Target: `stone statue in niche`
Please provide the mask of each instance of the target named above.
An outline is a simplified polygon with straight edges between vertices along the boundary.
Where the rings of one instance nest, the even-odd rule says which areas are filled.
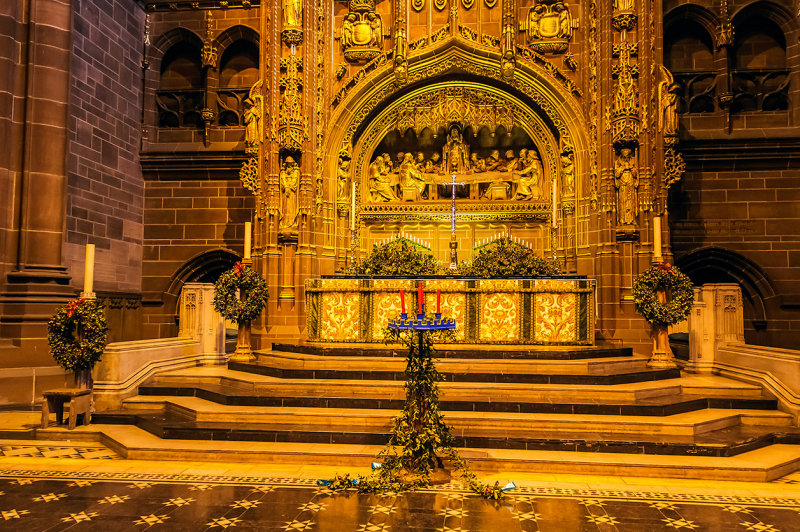
[[[635,0],[614,0],[613,5],[616,12],[623,13],[630,13],[634,11],[635,7]]]
[[[562,53],[566,52],[574,30],[578,28],[577,20],[574,20],[566,2],[561,0],[536,0],[533,6],[529,9],[527,17],[521,24],[521,30],[525,31],[528,44],[531,49],[539,53]]]
[[[575,182],[574,153],[571,151],[566,151],[561,154],[562,176],[562,181],[564,188],[564,195],[573,195],[575,192]]]
[[[639,181],[638,180],[638,169],[633,151],[626,147],[621,149],[614,166],[614,180],[617,193],[617,211],[619,224],[624,225],[631,225],[636,223],[636,217],[638,213],[638,201],[637,197]]]
[[[349,4],[349,12],[344,18],[341,30],[341,43],[345,59],[352,62],[364,62],[372,59],[381,53],[383,46],[383,26],[381,17],[375,10],[374,2],[367,0],[351,0]]]
[[[421,198],[425,191],[427,185],[423,175],[420,171],[411,153],[405,153],[403,160],[399,168],[399,182],[404,192],[403,199],[409,199],[407,198],[417,199]],[[409,195],[404,191],[412,189],[416,192],[416,195]]]
[[[449,132],[448,139],[443,149],[443,160],[445,173],[450,174],[454,173],[459,174],[465,173],[469,167],[470,156],[468,147],[463,141],[461,137],[460,130],[456,127],[452,127]]]
[[[337,201],[342,202],[346,202],[348,199],[347,185],[350,178],[350,159],[341,153],[338,160],[339,161],[337,171]]]
[[[282,0],[282,6],[283,26],[287,28],[290,27],[302,27],[303,9],[302,0]]]
[[[520,152],[520,169],[512,174],[513,179],[517,182],[517,191],[512,199],[520,201],[531,201],[541,198],[542,194],[541,184],[543,175],[543,166],[537,153],[533,150],[522,149]]]
[[[281,215],[279,226],[282,229],[292,229],[297,228],[298,222],[298,200],[297,196],[300,177],[300,168],[291,156],[287,156],[284,161],[282,168],[279,175],[280,187],[282,197],[281,204]]]
[[[254,147],[258,145],[263,137],[261,125],[261,116],[262,112],[261,99],[260,97],[254,101],[248,98],[244,101],[246,108],[244,113],[245,135],[245,142],[248,147]]]
[[[679,85],[674,83],[674,79],[670,71],[662,65],[661,68],[663,80],[658,84],[659,99],[661,112],[659,118],[659,128],[665,137],[672,137],[677,136],[678,132],[678,112],[677,112]]]
[[[395,201],[398,199],[388,178],[388,174],[384,159],[386,156],[379,156],[370,164],[368,171],[369,187],[371,195],[371,201],[376,202],[382,202]]]

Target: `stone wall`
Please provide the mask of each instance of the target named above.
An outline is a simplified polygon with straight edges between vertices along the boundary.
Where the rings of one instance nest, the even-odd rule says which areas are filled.
[[[143,201],[144,186],[139,160],[142,86],[142,37],[144,29],[144,10],[133,2],[125,3],[106,0],[74,0],[74,16],[70,138],[70,158],[67,194],[65,264],[72,274],[73,286],[80,288],[83,282],[84,247],[87,243],[96,243],[95,291],[140,293],[143,226]]]

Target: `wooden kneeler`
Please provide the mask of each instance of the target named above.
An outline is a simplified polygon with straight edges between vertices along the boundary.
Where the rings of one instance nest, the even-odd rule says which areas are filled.
[[[68,402],[69,410],[69,418],[68,429],[73,430],[76,426],[78,414],[83,414],[83,424],[88,425],[91,420],[91,394],[92,390],[79,388],[63,388],[43,391],[44,399],[42,406],[42,418],[41,427],[46,429],[49,424],[49,416],[51,411],[55,411],[57,418],[57,424],[63,424],[63,416],[64,404]]]

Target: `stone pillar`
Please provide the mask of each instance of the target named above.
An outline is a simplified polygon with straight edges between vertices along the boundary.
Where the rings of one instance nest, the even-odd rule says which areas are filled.
[[[66,189],[68,166],[69,100],[71,81],[70,71],[72,47],[71,25],[73,8],[71,0],[30,0],[27,40],[23,42],[24,52],[21,57],[25,70],[25,84],[17,95],[24,100],[24,121],[19,138],[10,140],[21,149],[21,178],[14,197],[8,198],[19,215],[13,222],[12,232],[17,236],[16,261],[7,274],[4,293],[0,297],[2,304],[0,336],[18,339],[20,344],[32,347],[26,353],[25,365],[52,364],[44,339],[46,323],[56,307],[75,295],[62,260],[64,236]]]
[[[695,288],[695,303],[689,317],[689,362],[685,368],[689,372],[711,372],[714,364],[715,354],[720,345],[732,343],[744,343],[744,326],[741,289],[737,283],[720,283],[718,284],[708,284]]]
[[[211,303],[214,295],[214,285],[209,283],[185,283],[182,289],[179,312],[179,337],[199,338],[201,345],[201,354],[224,356],[225,350],[225,322],[221,315],[214,310]]]

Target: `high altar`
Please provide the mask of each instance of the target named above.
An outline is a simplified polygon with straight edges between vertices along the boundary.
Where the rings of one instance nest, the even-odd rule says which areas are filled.
[[[644,323],[632,309],[633,276],[659,258],[670,258],[668,231],[663,231],[667,190],[682,176],[684,165],[678,149],[675,86],[657,51],[661,3],[628,1],[568,3],[562,0],[284,0],[261,5],[261,80],[249,90],[247,121],[247,159],[240,172],[242,184],[256,196],[254,260],[270,283],[270,302],[264,318],[254,326],[254,340],[330,337],[340,340],[372,340],[381,334],[373,321],[389,312],[380,303],[380,281],[324,280],[379,243],[402,234],[425,245],[445,264],[454,246],[460,260],[468,260],[477,246],[499,234],[511,235],[544,256],[557,259],[564,273],[596,280],[597,292],[586,322],[576,321],[574,331],[555,338],[533,327],[520,334],[519,342],[593,343],[596,339],[642,346],[649,344]],[[466,301],[462,309],[466,337],[476,341],[498,340],[498,334],[484,335],[482,315],[491,298],[472,296],[464,281],[448,281],[460,285],[450,294]],[[341,291],[355,295],[345,306],[349,331],[319,320],[329,301],[317,291],[325,284],[361,283]],[[528,281],[531,286],[517,290],[519,322],[544,323],[536,317],[538,281]],[[455,231],[451,227],[451,196],[455,194]]]

